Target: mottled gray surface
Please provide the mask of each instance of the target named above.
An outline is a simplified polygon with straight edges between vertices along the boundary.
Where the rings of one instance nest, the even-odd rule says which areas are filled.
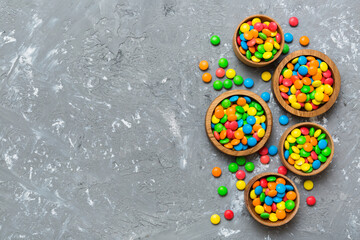
[[[311,1],[246,1],[124,1],[106,0],[92,1],[2,0],[0,4],[0,150],[0,239],[224,239],[360,239],[359,198],[360,167],[358,123],[360,107],[358,100],[360,83],[358,77],[359,59],[359,2],[351,0],[340,1],[332,0],[316,4]],[[315,188],[307,193],[302,186],[304,179],[288,174],[297,182],[301,195],[301,205],[297,216],[284,227],[273,229],[261,226],[252,219],[244,206],[243,193],[235,189],[235,177],[226,170],[228,163],[235,158],[223,155],[211,145],[204,131],[204,116],[209,103],[220,93],[214,91],[211,85],[202,82],[198,62],[204,58],[210,62],[210,72],[214,73],[218,58],[227,57],[231,67],[245,77],[252,77],[255,81],[254,92],[270,91],[270,84],[260,81],[260,74],[263,70],[246,67],[237,60],[232,50],[231,39],[236,26],[244,17],[258,13],[268,14],[278,20],[284,31],[294,33],[294,43],[290,44],[291,51],[302,49],[297,40],[305,33],[310,39],[310,48],[325,52],[337,65],[342,77],[342,89],[336,105],[327,113],[311,120],[325,125],[333,136],[336,146],[336,153],[332,164],[324,173],[314,178]],[[284,112],[272,98],[269,104],[275,120],[273,132],[269,144],[276,144],[286,127],[280,126],[277,119]],[[256,164],[255,172],[247,175],[246,180],[263,171],[275,171],[280,164],[278,156],[272,158],[269,165],[260,164],[258,155],[247,157]],[[234,209],[235,217],[232,221],[223,220],[218,226],[211,225],[209,219],[212,214],[221,213],[228,208]],[[208,37],[215,33],[221,37],[221,44],[217,48],[210,45]],[[222,199],[215,191],[220,184],[229,187],[229,194]],[[319,203],[314,207],[305,206],[305,198],[310,195],[316,196]],[[214,180],[210,171],[216,165],[223,169],[222,177]],[[287,21],[294,14],[300,21],[298,28],[290,28]],[[304,120],[290,116],[290,125]],[[265,69],[274,70],[275,64]]]

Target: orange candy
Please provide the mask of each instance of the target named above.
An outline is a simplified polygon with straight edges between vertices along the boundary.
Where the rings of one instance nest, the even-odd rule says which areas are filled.
[[[232,149],[233,147],[234,146],[230,143],[228,143],[224,145],[225,148]]]
[[[252,203],[254,205],[252,206],[257,206],[261,204],[260,198],[255,198]]]
[[[211,81],[212,79],[212,77],[210,73],[204,73],[202,76],[202,80],[207,83]]]
[[[272,44],[274,44],[274,39],[272,38],[267,38],[265,42],[265,43],[268,42]]]
[[[245,106],[246,104],[246,99],[242,97],[241,97],[237,100],[237,104],[240,106]]]
[[[245,145],[247,144],[247,138],[245,137],[243,137],[241,141],[242,144]]]
[[[234,132],[234,137],[239,140],[243,138],[244,138],[244,134],[243,131],[238,130]],[[236,145],[238,144],[233,144]]]
[[[263,29],[262,32],[263,33],[268,37],[271,35],[271,31],[268,29]]]
[[[244,38],[247,40],[251,40],[253,37],[253,35],[251,31],[246,32],[244,34]]]
[[[291,70],[294,70],[294,65],[293,64],[289,62],[287,65],[287,68]]]
[[[251,31],[250,29],[251,35],[252,33],[253,38],[257,38],[258,36],[258,31],[256,29],[252,29]]]
[[[253,53],[257,52],[256,51],[256,48],[254,46],[250,46],[248,47],[250,52]]]
[[[284,178],[277,178],[276,181],[277,184],[281,183],[282,184],[286,185],[286,182]]]
[[[299,41],[302,46],[307,46],[309,43],[309,38],[306,36],[302,36]]]
[[[220,177],[222,173],[221,169],[218,167],[214,167],[212,170],[212,175],[215,177]]]
[[[315,57],[314,59],[312,56],[313,60],[309,60],[308,58],[308,61],[310,61],[309,66],[312,67],[312,66],[316,68],[320,67],[319,66],[319,63],[316,59],[315,61]]]
[[[308,158],[307,156],[307,159],[309,163],[313,163],[314,160],[313,159],[310,155]]]
[[[315,75],[317,72],[317,67],[311,66],[308,68],[308,73],[311,75]]]
[[[281,92],[287,93],[289,90],[289,88],[283,85],[280,85],[279,88]]]
[[[226,137],[226,130],[222,130],[220,133],[220,139],[225,139]]]
[[[289,164],[294,165],[295,161],[290,157],[288,159]]]
[[[318,142],[316,138],[315,137],[311,137],[310,139],[310,143],[314,146],[316,146]]]
[[[216,118],[220,119],[224,117],[224,110],[222,109],[216,109],[214,114]]]
[[[276,185],[278,185],[274,182],[268,182],[268,188],[271,190],[275,190],[276,189]]]
[[[286,198],[290,200],[295,200],[296,198],[296,193],[294,191],[290,191],[286,193]]]
[[[303,84],[301,80],[296,80],[294,83],[295,88],[297,89],[301,89],[303,86]]]
[[[306,59],[311,62],[312,61],[316,60],[315,57],[311,56],[307,56]]]
[[[297,96],[297,100],[298,102],[302,102],[302,103],[306,101],[307,97],[305,93],[299,93]]]
[[[239,47],[239,51],[243,54],[245,55],[246,53],[246,51],[241,47]]]
[[[260,128],[262,128],[260,124],[254,124],[253,126],[253,130],[257,132]]]
[[[234,114],[229,114],[228,117],[228,121],[233,121],[237,120],[237,116]]]
[[[277,191],[275,190],[271,190],[267,192],[269,193],[267,195],[271,197],[275,197],[277,195]]]
[[[263,205],[265,212],[270,213],[271,213],[272,209],[271,206],[265,204]]]
[[[283,210],[277,209],[276,212],[276,217],[281,220],[284,219],[285,219],[286,215],[286,212]]]
[[[258,186],[260,186],[260,181],[258,181],[254,182],[254,184],[252,186],[253,190],[254,189]]]
[[[256,44],[262,44],[265,42],[260,38],[256,38]]]
[[[235,114],[236,110],[235,108],[231,107],[227,109],[226,112],[226,113],[228,116],[232,114]]]
[[[319,80],[323,79],[322,78],[322,74],[318,72],[313,76],[313,79],[314,81]]]
[[[240,140],[238,139],[233,139],[230,143],[235,146],[239,144],[240,142]]]
[[[199,67],[202,71],[203,71],[207,70],[209,65],[207,61],[205,60],[201,61],[200,60]]]
[[[308,152],[311,152],[313,149],[313,145],[310,143],[306,142],[303,146],[303,149]]]
[[[322,101],[324,102],[328,102],[329,100],[329,96],[326,94],[324,94],[324,97]]]
[[[311,79],[307,77],[304,77],[302,80],[303,84],[308,86],[311,85]]]

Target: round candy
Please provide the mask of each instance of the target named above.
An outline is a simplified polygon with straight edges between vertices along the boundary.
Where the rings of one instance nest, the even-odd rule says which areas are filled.
[[[266,82],[270,80],[271,78],[271,73],[267,71],[266,71],[262,73],[261,76],[262,80]]]
[[[203,71],[207,70],[209,65],[207,61],[205,60],[201,61],[200,60],[199,67],[202,71]]]
[[[218,194],[221,196],[225,196],[226,195],[228,191],[226,187],[224,186],[220,186],[218,189]]]
[[[268,153],[268,148],[266,146],[262,147],[259,151],[259,154],[263,156],[263,155],[267,155]]]
[[[277,154],[278,150],[276,146],[275,145],[271,145],[268,149],[269,153],[269,155],[273,156]]]
[[[228,69],[226,72],[226,77],[230,79],[233,79],[235,77],[236,73],[234,69]]]
[[[225,89],[231,89],[233,84],[231,80],[230,79],[226,79],[225,81],[224,79],[223,85]]]
[[[236,186],[238,190],[244,190],[246,186],[246,185],[245,181],[241,180],[239,180],[238,182],[237,180]]]
[[[282,125],[287,125],[289,122],[289,118],[285,115],[281,115],[279,118],[279,123]]]
[[[261,95],[261,97],[265,102],[269,102],[270,98],[270,93],[266,92],[263,92]]]
[[[246,161],[245,157],[243,156],[238,156],[240,157],[236,157],[236,163],[240,166],[241,166],[245,165]]]
[[[278,173],[284,175],[288,174],[287,173],[287,168],[284,166],[280,166],[278,169]]]
[[[238,170],[236,173],[236,177],[238,180],[242,180],[245,179],[246,175],[245,171],[241,170]]]
[[[253,163],[251,162],[247,162],[245,165],[245,170],[248,172],[252,172],[253,171],[255,167]]]
[[[211,81],[212,77],[210,73],[204,73],[202,77],[202,80],[207,83]]]
[[[239,167],[238,167],[237,163],[230,163],[228,167],[229,171],[233,173],[237,172]]]
[[[218,78],[223,78],[225,75],[225,70],[222,68],[218,68],[215,73]]]
[[[302,46],[307,46],[309,43],[309,38],[306,36],[302,36],[299,41]]]
[[[224,212],[224,216],[226,220],[232,220],[234,216],[234,215],[233,211],[229,210],[227,210]]]
[[[224,68],[226,68],[228,66],[228,62],[227,59],[223,58],[220,58],[218,63],[219,67]]]
[[[247,88],[252,88],[254,84],[254,81],[250,78],[248,78],[244,80],[244,86]]]
[[[289,20],[289,22],[290,26],[295,27],[298,25],[298,19],[295,17],[291,17]]]
[[[304,183],[304,188],[309,191],[310,190],[312,190],[314,185],[313,186],[313,182],[310,180],[306,180]]]
[[[213,35],[210,39],[211,44],[215,46],[218,45],[219,45],[220,41],[220,40],[219,36],[215,35]]]
[[[213,86],[215,90],[221,90],[223,86],[223,84],[220,80],[216,80],[215,82],[214,80]]]
[[[285,43],[283,49],[282,53],[285,54],[287,54],[289,51],[290,50],[288,45]]]
[[[284,39],[286,43],[291,43],[293,40],[293,35],[290,33],[285,33],[284,35]]]
[[[314,196],[311,196],[307,197],[306,201],[309,206],[312,206],[316,204],[316,198]]]
[[[233,78],[234,84],[238,86],[242,85],[244,80],[242,76],[238,75]]]
[[[294,209],[295,205],[295,202],[292,200],[287,200],[285,203],[285,205],[286,209],[290,210]]]
[[[268,164],[270,160],[270,159],[269,155],[264,155],[260,157],[260,162],[263,164]]]
[[[212,175],[215,177],[220,177],[222,173],[221,169],[218,167],[214,167],[212,170]]]
[[[219,224],[221,219],[219,215],[217,214],[213,214],[210,219],[211,223],[215,225]]]

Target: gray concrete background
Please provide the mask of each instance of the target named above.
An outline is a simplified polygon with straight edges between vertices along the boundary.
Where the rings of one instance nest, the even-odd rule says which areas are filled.
[[[122,1],[108,0],[90,1],[2,0],[0,4],[0,219],[0,239],[296,239],[360,239],[359,198],[360,166],[358,125],[360,84],[358,79],[359,59],[359,2],[350,0],[338,1],[208,1]],[[260,81],[260,73],[266,69],[273,71],[277,63],[265,69],[248,68],[239,62],[232,51],[231,39],[236,26],[244,17],[258,13],[272,16],[280,23],[284,31],[293,33],[295,41],[290,45],[291,52],[302,48],[298,43],[299,36],[306,35],[310,38],[309,48],[323,51],[338,65],[342,78],[341,93],[334,107],[324,115],[310,120],[326,126],[334,138],[336,150],[333,162],[323,174],[313,178],[316,187],[308,193],[301,187],[304,179],[288,174],[296,182],[301,194],[301,205],[297,216],[286,226],[274,229],[261,226],[252,219],[244,206],[243,193],[235,189],[235,177],[225,169],[234,158],[222,154],[211,145],[204,131],[204,115],[209,104],[220,93],[213,90],[212,85],[203,83],[197,66],[199,61],[205,59],[209,61],[212,75],[219,57],[227,57],[231,67],[244,77],[251,77],[256,81],[252,91],[259,94],[270,89],[270,83]],[[276,144],[286,127],[278,125],[278,117],[285,113],[272,98],[269,104],[274,116],[274,129],[268,145]],[[261,165],[258,155],[247,157],[256,164],[255,172],[247,175],[246,181],[262,171],[275,171],[280,164],[278,156],[272,157],[269,165]],[[224,220],[216,227],[208,219],[215,213],[221,214],[229,208],[235,211],[235,218],[231,221]],[[216,165],[223,169],[222,177],[214,180],[210,171]],[[229,187],[229,194],[221,199],[215,190],[221,185]],[[304,201],[308,195],[316,196],[318,204],[310,209]],[[212,47],[208,37],[217,33],[221,38],[220,46]],[[300,23],[297,28],[290,28],[287,20],[292,16],[298,16]],[[306,121],[287,114],[291,124]]]

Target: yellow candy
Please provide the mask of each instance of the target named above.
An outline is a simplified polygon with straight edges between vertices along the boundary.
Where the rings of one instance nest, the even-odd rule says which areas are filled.
[[[261,138],[265,135],[265,130],[262,128],[260,128],[257,133],[258,137]]]
[[[304,146],[299,144],[296,146],[298,149],[302,149],[303,147]]]
[[[254,27],[255,24],[259,22],[260,23],[261,23],[261,19],[259,18],[255,18],[252,20],[252,24]]]
[[[247,104],[244,106],[243,107],[244,111],[247,112],[249,108],[249,105]]]
[[[333,93],[333,89],[329,84],[325,84],[324,87],[324,93],[328,95],[329,96]]]
[[[212,117],[212,120],[211,120],[213,124],[215,124],[219,123],[220,119],[218,119],[214,114]]]
[[[291,137],[292,135],[295,139],[296,138],[300,137],[301,133],[300,129],[297,128],[291,131]]]
[[[280,49],[280,47],[279,43],[275,42],[274,43],[274,48],[278,50]]]
[[[299,58],[297,57],[298,58],[295,58],[290,62],[295,65],[298,61]]]
[[[258,196],[255,194],[255,190],[253,190],[255,189],[251,190],[250,194],[250,198],[253,199],[254,199]]]
[[[304,172],[308,171],[310,168],[311,167],[309,163],[305,163],[301,166],[301,170]]]
[[[292,148],[293,152],[299,154],[300,152],[299,148],[295,146],[292,146]]]
[[[318,100],[313,99],[312,102],[314,105],[320,105],[322,103],[317,101]]]
[[[269,43],[271,42],[266,42],[264,45],[264,47],[265,51],[270,52],[273,50],[273,44]]]
[[[270,36],[272,37],[275,37],[277,35],[277,31],[273,32],[272,31]]]
[[[319,129],[315,131],[314,136],[315,138],[319,137],[322,132],[322,131],[323,130]]]
[[[318,68],[317,71],[319,74],[322,74],[322,72],[320,68]]]
[[[309,190],[313,189],[314,184],[313,183],[311,180],[306,180],[304,183],[304,188],[309,191]]]
[[[304,105],[305,109],[305,110],[309,111],[313,111],[311,110],[313,109],[311,104],[309,103],[305,103],[305,107]]]
[[[299,156],[300,158],[296,161],[295,162],[296,165],[301,166],[305,163],[305,162],[304,158],[303,158]]]
[[[256,63],[260,62],[260,59],[255,56],[252,56],[251,59],[253,62],[258,62]]]
[[[324,72],[328,70],[328,66],[325,62],[321,62],[320,65],[320,69]]]
[[[290,95],[288,99],[289,102],[292,103],[296,103],[297,101],[296,95]]]
[[[285,203],[286,202],[282,201],[278,203],[277,204],[277,209],[281,210],[285,210]]]
[[[294,169],[301,170],[301,166],[300,166],[296,164],[292,165],[296,168]]]
[[[291,106],[296,109],[300,109],[301,107],[302,106],[298,103],[291,103]]]
[[[250,28],[249,24],[245,23],[243,23],[240,27],[240,31],[243,33],[247,32],[251,29]]]
[[[324,85],[319,86],[321,87],[317,87],[315,91],[318,92],[322,92],[323,93],[325,89]]]
[[[217,214],[213,214],[210,219],[211,223],[215,225],[219,224],[221,219],[219,215]]]
[[[290,145],[288,141],[286,139],[284,145],[284,146],[287,151],[290,147]]]
[[[260,117],[259,116],[255,116],[256,122],[256,124],[260,124],[261,122]]]
[[[315,95],[315,100],[319,102],[321,102],[324,98],[325,94],[324,96],[324,93],[320,92],[316,92]]]
[[[266,52],[263,54],[263,58],[266,59],[270,59],[272,56],[272,52]]]
[[[261,76],[262,80],[266,82],[270,80],[271,78],[271,73],[267,71],[266,71],[262,73]]]
[[[286,69],[288,70],[285,70],[283,74],[284,78],[289,79],[290,79],[293,73],[290,69]]]
[[[236,182],[236,186],[238,190],[244,190],[246,186],[246,185],[245,181],[241,180],[240,180]]]
[[[316,88],[322,85],[322,82],[319,80],[317,80],[313,82],[312,85],[315,89]]]
[[[236,73],[234,69],[228,69],[226,72],[226,77],[230,79],[233,79],[235,77]]]
[[[279,220],[278,219],[275,213],[270,213],[269,219],[271,222],[275,222]]]
[[[290,88],[290,91],[292,94],[296,94],[297,89],[296,89],[294,85],[293,84]]]
[[[295,153],[293,153],[289,156],[293,159],[296,160],[300,159],[300,155]]]
[[[258,214],[262,214],[264,211],[264,207],[260,205],[257,205],[255,208],[255,212]]]
[[[287,137],[287,141],[290,143],[295,143],[296,142],[296,138],[292,137],[294,136],[288,135]]]
[[[266,116],[265,115],[261,115],[260,118],[260,122],[262,123],[266,121]]]
[[[266,21],[262,23],[267,24],[265,25],[269,26],[270,22]]]
[[[253,116],[255,116],[257,112],[256,108],[254,107],[250,107],[247,111],[248,115]]]

